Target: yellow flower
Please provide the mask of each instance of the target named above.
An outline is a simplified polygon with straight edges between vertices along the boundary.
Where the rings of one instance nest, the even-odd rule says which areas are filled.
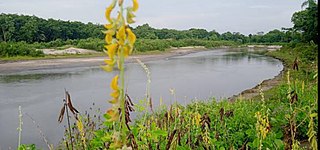
[[[125,26],[121,26],[117,33],[116,37],[118,37],[116,38],[120,40],[118,41],[124,41],[126,38],[125,30]]]
[[[132,11],[132,9],[130,6],[127,10],[127,17],[126,15],[127,19],[126,17],[128,23],[131,24],[135,22],[133,19],[135,16]]]
[[[119,115],[118,111],[112,110],[114,109],[111,109],[107,110],[106,114],[110,117],[107,121],[111,122],[116,121],[119,119]]]
[[[113,8],[111,4],[106,10],[105,12],[105,16],[107,20],[108,20],[111,24],[112,20],[110,16],[112,11],[114,7]]]
[[[113,0],[113,1],[107,9],[106,8],[105,15],[106,19],[111,23],[112,23],[112,20],[110,16],[112,11],[113,10],[115,6],[117,1],[115,0]]]
[[[112,80],[110,85],[111,89],[116,90],[120,89],[118,87],[118,75],[116,75]]]
[[[105,42],[108,44],[111,44],[112,40],[112,35],[110,34],[106,34],[105,38]]]
[[[128,40],[131,46],[133,46],[133,44],[134,44],[136,40],[136,36],[135,35],[131,30],[130,28],[127,28],[126,31],[128,35]]]
[[[120,95],[119,90],[116,90],[114,91],[109,95],[115,99],[118,99],[119,95]]]
[[[113,91],[112,92],[110,95],[112,98],[113,99],[109,101],[110,103],[115,104],[118,102],[119,96],[120,95],[118,83],[118,75],[116,75],[112,80],[110,86]]]
[[[107,72],[111,72],[113,70],[113,66],[109,65],[104,65],[106,66],[101,66],[102,69]]]
[[[118,46],[118,44],[111,44],[104,47],[108,50],[107,53],[110,59],[113,59]]]
[[[110,29],[114,27],[114,24],[106,24],[103,26],[107,29]]]
[[[111,59],[107,59],[103,61],[108,65],[113,66],[115,63],[115,61]]]
[[[114,104],[118,103],[118,99],[114,98],[111,100],[109,100],[109,103]]]
[[[128,46],[126,46],[123,48],[124,52],[124,56],[127,57],[131,54],[132,50],[131,52],[132,49]]]
[[[133,11],[137,11],[139,7],[138,1],[137,0],[133,0]]]
[[[201,119],[201,115],[197,112],[195,115],[195,122],[198,127],[200,124]]]

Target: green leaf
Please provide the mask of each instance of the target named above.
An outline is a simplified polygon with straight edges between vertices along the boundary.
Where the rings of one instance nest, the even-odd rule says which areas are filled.
[[[167,134],[167,132],[163,130],[155,130],[151,132],[153,133],[151,134],[154,134],[156,136],[166,136]]]
[[[314,113],[310,114],[310,117],[313,118],[317,116],[317,113]]]
[[[283,133],[279,131],[280,132],[275,133],[277,139],[281,139],[283,137]]]
[[[259,147],[259,139],[254,139],[253,143],[251,144],[253,144],[253,148],[255,148]]]
[[[189,150],[189,148],[184,146],[179,146],[178,144],[177,149],[180,150]]]
[[[225,148],[224,147],[220,147],[219,150],[225,150]]]
[[[280,148],[284,146],[284,145],[283,141],[279,139],[275,139],[274,142],[278,148]]]

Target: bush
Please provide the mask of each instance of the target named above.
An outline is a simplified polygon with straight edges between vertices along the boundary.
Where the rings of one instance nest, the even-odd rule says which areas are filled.
[[[25,42],[11,42],[5,43],[7,42],[1,42],[0,45],[0,57],[9,57],[22,56],[26,56],[39,57],[44,56],[43,52],[41,51],[36,50],[32,45],[28,44]]]
[[[84,39],[78,40],[78,44],[77,42],[76,47],[86,49],[94,50],[98,51],[102,51],[105,43],[104,42],[103,40],[95,38],[87,38],[89,39]]]

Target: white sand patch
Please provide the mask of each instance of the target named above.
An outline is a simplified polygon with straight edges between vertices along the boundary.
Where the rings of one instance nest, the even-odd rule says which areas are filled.
[[[82,49],[78,48],[71,47],[69,48],[68,48],[64,50],[48,49],[39,49],[42,50],[45,55],[58,55],[73,54],[94,54],[101,53],[93,50]]]

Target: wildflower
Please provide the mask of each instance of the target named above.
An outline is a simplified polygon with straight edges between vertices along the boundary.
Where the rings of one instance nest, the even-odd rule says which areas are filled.
[[[109,8],[108,6],[105,12],[105,16],[107,20],[111,23],[112,23],[112,20],[110,14],[111,16],[111,13],[115,6],[116,2],[115,0],[112,0],[114,1],[110,4]]]
[[[138,1],[137,0],[133,0],[133,11],[137,11],[138,7],[139,9]]]
[[[126,31],[128,35],[128,40],[131,46],[133,46],[133,44],[134,44],[136,40],[136,36],[135,35],[131,30],[130,28],[127,28]]]
[[[118,111],[116,111],[113,109],[109,109],[109,111],[108,109],[106,113],[110,118],[106,121],[111,122],[113,122],[118,120],[119,119],[119,115]]]

